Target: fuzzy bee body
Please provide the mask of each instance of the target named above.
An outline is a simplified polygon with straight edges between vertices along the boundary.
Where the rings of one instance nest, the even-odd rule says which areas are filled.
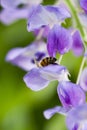
[[[44,67],[50,64],[53,64],[58,60],[54,57],[47,57],[41,60],[43,61],[40,62],[40,66]]]

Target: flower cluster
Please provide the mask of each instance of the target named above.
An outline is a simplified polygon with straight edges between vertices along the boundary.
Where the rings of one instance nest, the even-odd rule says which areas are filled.
[[[69,2],[60,3],[55,5],[50,5],[44,6],[40,4],[43,1],[39,0],[35,1],[35,0],[30,1],[22,0],[1,0],[1,5],[3,8],[1,12],[1,21],[6,24],[9,24],[18,19],[22,18],[26,18],[27,22],[27,29],[30,33],[31,30],[36,36],[35,41],[34,41],[26,47],[22,48],[22,47],[11,49],[6,56],[6,61],[18,66],[27,71],[27,73],[24,77],[23,79],[26,85],[27,86],[31,89],[35,91],[41,90],[46,87],[47,87],[50,82],[57,80],[58,82],[57,91],[61,104],[61,106],[57,106],[53,108],[44,111],[44,114],[45,118],[50,119],[55,113],[59,113],[65,115],[66,117],[66,124],[69,130],[86,130],[87,128],[87,105],[86,101],[87,83],[87,69],[86,65],[87,53],[86,41],[85,34],[87,30],[87,0],[80,0],[79,5],[79,9],[83,11],[81,13],[77,12],[75,13],[78,17],[77,19],[73,18],[72,12],[75,12],[72,2],[71,3],[72,9],[71,13],[67,6]],[[71,50],[76,57],[82,56],[82,63],[78,74],[77,81],[76,83],[73,83],[69,78],[70,73],[66,66],[60,64],[63,57],[63,55],[69,52]],[[66,21],[69,19],[71,19],[71,20],[75,19],[74,23],[72,25],[68,26]],[[21,7],[18,5],[23,4]],[[78,27],[75,26],[79,23]],[[56,61],[53,61],[55,57]],[[60,56],[58,60],[58,55]],[[6,18],[9,16],[9,19]],[[85,24],[85,29],[84,27]]]

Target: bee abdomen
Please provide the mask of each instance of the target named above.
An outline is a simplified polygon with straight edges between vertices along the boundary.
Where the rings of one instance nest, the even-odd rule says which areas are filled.
[[[45,66],[49,65],[50,64],[54,64],[55,63],[57,59],[53,57],[47,57],[43,59],[40,63],[40,65],[44,67]]]

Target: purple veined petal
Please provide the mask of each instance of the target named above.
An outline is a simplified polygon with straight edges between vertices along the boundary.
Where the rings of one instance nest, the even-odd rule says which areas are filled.
[[[20,9],[14,8],[16,9],[12,8],[14,9],[3,9],[0,14],[0,21],[5,24],[8,25],[20,19],[27,19],[29,11],[29,7],[27,8],[28,7]]]
[[[63,66],[56,64],[51,64],[45,67],[42,67],[42,69],[40,69],[40,73],[42,77],[50,81],[56,80],[61,81],[69,81],[68,76],[68,71],[65,66]]]
[[[60,106],[56,106],[56,107],[45,110],[43,114],[45,115],[43,116],[47,119],[50,119],[54,114],[58,113],[66,116],[67,114],[67,109],[64,108]]]
[[[43,27],[39,29],[36,29],[34,32],[34,33],[36,36],[40,33],[41,29],[45,29],[43,31],[42,37],[47,38],[48,35],[50,30],[49,26],[45,26],[47,27]]]
[[[83,104],[83,105],[75,107],[76,108],[71,109],[67,115],[66,122],[67,126],[69,130],[87,130],[87,104]]]
[[[60,6],[58,7],[51,6],[47,6],[37,5],[39,6],[34,6],[32,7],[29,15],[28,26],[27,25],[28,31],[33,31],[37,29],[40,29],[41,27],[48,26],[52,27],[53,25],[65,19],[66,18],[70,17],[70,15],[68,11],[64,8]],[[65,14],[64,12],[65,10]]]
[[[57,89],[58,95],[60,100],[62,104],[65,108],[69,108],[76,107],[77,106],[85,103],[86,97],[84,92],[79,85],[77,85],[73,83],[66,81],[62,81],[64,82],[60,82]]]
[[[24,76],[24,81],[29,88],[35,91],[38,91],[48,86],[49,83],[50,82],[42,77],[41,76],[39,70],[39,68],[34,69],[36,68],[33,69]]]
[[[33,68],[37,66],[36,65],[34,61],[35,58],[38,62],[43,58],[47,56],[46,45],[43,41],[39,41],[41,42],[35,42],[26,47],[22,48],[15,48],[9,51],[6,57],[6,61],[7,61],[13,64],[18,66],[27,71],[28,71]]]
[[[56,25],[55,25],[51,31],[49,33],[47,41],[48,45],[47,43],[47,49],[50,56],[55,56],[57,52],[61,54],[67,53],[71,48],[72,44],[72,39],[71,35],[68,30],[60,26]]]
[[[26,71],[28,71],[33,68],[37,66],[33,63],[32,62],[32,58],[29,56],[25,55],[24,54],[26,50],[27,49],[21,48],[15,48],[11,50],[10,50],[7,55],[6,57],[6,61],[12,63],[12,64],[17,66],[21,68]],[[32,53],[28,54],[30,55]]]
[[[87,0],[80,0],[80,5],[83,10],[87,13]]]
[[[62,78],[67,78],[63,76],[65,75],[64,74],[66,73],[65,67],[59,65],[51,64],[45,67],[42,67],[37,69],[37,67],[35,70],[35,68],[31,70],[29,70],[31,71],[24,76],[24,81],[29,88],[35,91],[41,90],[42,89],[46,87],[48,86],[46,85],[48,85],[50,81],[57,80],[65,80]]]
[[[80,80],[80,84],[81,88],[85,91],[87,91],[87,67],[85,68],[84,69],[81,75]]]
[[[41,27],[49,25],[50,22],[52,18],[51,19],[52,15],[51,17],[49,13],[44,7],[45,6],[39,5],[38,6],[34,6],[32,7],[29,15],[28,25],[27,29],[28,27],[28,31],[33,31],[37,29],[40,29]]]
[[[67,19],[65,18],[70,18],[71,16],[70,12],[69,11],[64,4],[60,4],[56,6],[45,6],[46,10],[47,10],[52,13],[56,12],[55,13],[55,14],[57,18],[57,19],[62,20]]]
[[[79,31],[75,31],[77,32],[74,32],[73,37],[72,35],[73,39],[72,50],[75,55],[78,56],[82,55],[84,51],[84,47],[82,39],[80,35]]]

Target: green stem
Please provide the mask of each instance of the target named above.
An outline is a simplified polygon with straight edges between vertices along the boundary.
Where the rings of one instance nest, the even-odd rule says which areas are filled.
[[[83,27],[80,22],[78,16],[76,9],[76,6],[75,8],[70,0],[66,0],[66,2],[72,13],[73,17],[74,21],[75,19],[76,26],[80,31],[80,32],[83,38],[85,35],[85,33]]]
[[[82,38],[86,37],[85,36],[85,34],[82,24],[80,22],[79,17],[78,19],[78,14],[76,10],[76,6],[75,8],[74,6],[70,0],[66,0],[66,2],[68,6],[71,10],[73,16],[73,20],[75,20],[76,25],[75,25],[79,30],[81,34]],[[86,59],[83,55],[82,63],[81,64],[77,78],[76,84],[80,84],[79,83],[81,75],[84,65],[84,64],[86,60]],[[85,42],[84,44],[85,52],[87,48],[86,47]],[[83,38],[83,40],[84,40],[84,39]]]
[[[63,56],[64,55],[60,55],[58,62],[58,64],[60,64],[62,60]]]
[[[87,58],[83,57],[82,61],[78,75],[77,79],[76,84],[79,84],[80,79],[84,65],[84,64],[86,60],[86,59]]]

